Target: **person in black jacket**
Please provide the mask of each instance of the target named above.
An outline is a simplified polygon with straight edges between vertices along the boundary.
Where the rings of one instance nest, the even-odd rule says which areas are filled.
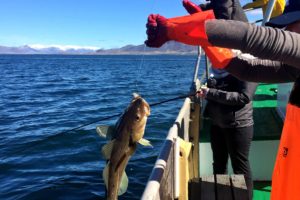
[[[148,37],[145,42],[147,46],[154,47],[159,47],[169,40],[173,40],[192,45],[201,45],[204,49],[215,67],[226,70],[235,76],[244,80],[258,82],[273,83],[294,82],[293,88],[290,94],[289,101],[286,108],[286,114],[275,165],[272,178],[272,183],[271,200],[295,200],[299,199],[300,191],[300,133],[300,61],[300,0],[289,0],[283,14],[271,20],[267,24],[274,27],[285,28],[285,30],[274,28],[257,26],[253,24],[230,20],[222,20],[214,19],[214,15],[212,11],[207,11],[191,15],[167,19],[159,15],[150,15],[148,19],[147,28],[147,33]],[[249,53],[256,57],[250,59],[241,54],[236,54],[230,49],[238,49],[245,53]]]
[[[232,165],[233,171],[236,174],[244,174],[249,194],[249,199],[252,199],[252,195],[253,185],[250,165],[248,157],[252,139],[253,137],[253,114],[252,99],[257,86],[257,83],[242,81],[233,76],[227,72],[215,72],[220,70],[213,70],[214,77],[210,80],[207,88],[202,88],[201,92],[201,96],[207,100],[207,103],[204,114],[211,119],[210,136],[211,146],[213,154],[213,170],[214,174],[227,174],[227,169],[228,157],[230,157]]]
[[[211,119],[210,135],[210,139],[213,156],[213,174],[226,174],[227,172],[228,158],[230,157],[234,174],[244,174],[245,179],[249,195],[249,199],[252,199],[253,183],[251,169],[248,157],[253,136],[253,112],[252,101],[257,85],[257,83],[242,81],[233,76],[224,70],[212,69],[212,77],[208,80],[207,87],[201,89],[200,95],[206,99],[207,103],[204,114]],[[201,10],[213,9],[216,18],[223,19],[232,19],[240,21],[248,22],[247,18],[242,9],[238,0],[212,0],[209,3],[200,5],[201,9],[192,2],[188,0],[184,0],[183,5],[190,14],[203,11]]]

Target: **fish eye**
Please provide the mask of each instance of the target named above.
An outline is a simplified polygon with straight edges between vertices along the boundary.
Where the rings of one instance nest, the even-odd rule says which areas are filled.
[[[136,119],[137,121],[141,118],[140,117],[139,115],[136,115]]]

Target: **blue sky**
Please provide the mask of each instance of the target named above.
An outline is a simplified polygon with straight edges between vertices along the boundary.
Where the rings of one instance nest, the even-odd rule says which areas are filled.
[[[167,17],[172,17],[186,14],[180,0],[131,0],[127,1],[121,0],[0,0],[0,45],[9,46],[34,45],[65,45],[90,46],[100,48],[111,48],[120,47],[129,44],[142,44],[146,38],[145,29],[145,25],[147,17],[150,13],[158,13]],[[203,3],[205,0],[194,0],[195,3]],[[242,5],[250,0],[241,0]]]

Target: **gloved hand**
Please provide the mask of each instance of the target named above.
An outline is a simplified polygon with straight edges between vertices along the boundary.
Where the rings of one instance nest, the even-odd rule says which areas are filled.
[[[147,29],[147,34],[148,38],[145,42],[146,45],[150,47],[155,47],[157,48],[161,46],[166,42],[170,40],[171,40],[168,30],[169,29],[171,29],[172,25],[173,24],[168,23],[168,19],[160,15],[156,14],[152,14],[148,16],[148,21],[146,25]]]
[[[210,88],[215,88],[217,84],[217,80],[213,77],[209,77],[211,78],[208,78],[207,83],[207,87]]]
[[[201,12],[202,11],[200,7],[194,3],[189,0],[183,0],[183,2],[182,2],[184,7],[187,11],[189,14],[193,14],[199,12]]]
[[[200,12],[191,15],[173,18],[168,19],[160,15],[153,14],[149,15],[147,25],[146,24],[147,30],[147,34],[148,38],[145,42],[146,45],[150,47],[158,47],[162,46],[166,42],[172,40],[190,45],[212,46],[208,41],[205,29],[205,24],[206,20],[213,19],[215,18],[213,13],[210,9],[210,11]]]
[[[201,86],[200,90],[197,91],[196,95],[199,99],[199,96],[201,98],[205,98],[208,92],[209,92],[209,88],[207,86],[203,85],[204,86]]]
[[[211,46],[202,46],[202,47],[205,52],[207,56],[210,60],[214,68],[222,69],[226,67],[231,60],[233,56],[233,54],[230,49],[217,47]],[[192,14],[197,13],[201,13],[202,11],[200,7],[189,0],[183,0],[183,5],[187,11],[188,13]]]

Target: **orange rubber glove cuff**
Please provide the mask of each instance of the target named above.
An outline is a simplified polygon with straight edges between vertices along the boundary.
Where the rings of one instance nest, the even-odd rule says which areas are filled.
[[[235,57],[233,53],[230,49],[218,47],[212,46],[204,46],[203,48],[207,56],[212,64],[212,67],[219,69],[223,69],[227,67],[228,63],[229,64],[233,57]]]
[[[205,25],[206,20],[212,19],[216,19],[212,10],[211,10],[203,12],[199,12],[194,14],[181,17],[172,18],[168,19],[168,25],[172,27],[173,28],[168,29],[168,38],[183,43],[190,45],[210,46],[212,45],[208,42],[208,38],[206,34]]]

